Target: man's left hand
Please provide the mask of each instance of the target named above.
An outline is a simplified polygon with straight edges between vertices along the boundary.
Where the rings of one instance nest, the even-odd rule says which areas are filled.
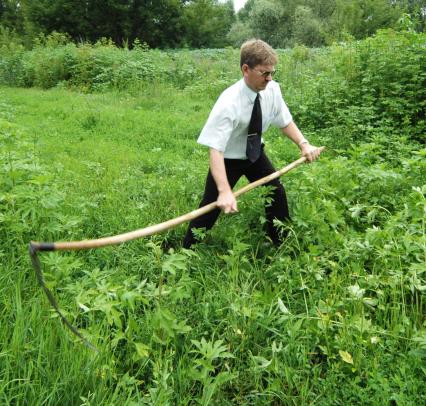
[[[301,155],[305,157],[306,157],[307,161],[311,162],[315,160],[319,157],[321,152],[319,148],[308,143],[301,145]]]

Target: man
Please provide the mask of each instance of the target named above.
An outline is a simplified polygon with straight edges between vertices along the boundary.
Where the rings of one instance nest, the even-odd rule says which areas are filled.
[[[231,190],[243,174],[251,183],[276,171],[263,150],[261,135],[271,125],[277,127],[300,148],[302,154],[311,162],[319,156],[320,151],[309,143],[295,124],[282,96],[278,83],[271,80],[278,60],[276,52],[262,40],[249,40],[242,45],[240,52],[240,65],[243,78],[222,93],[214,106],[197,142],[210,148],[210,169],[207,176],[204,194],[200,207],[217,200],[218,208],[190,222],[183,244],[183,248],[189,248],[197,241],[192,229],[204,228],[210,229],[214,224],[221,210],[226,214],[238,212],[236,199]],[[283,221],[289,220],[288,206],[284,188],[277,178],[266,185],[273,186],[272,203],[265,207],[267,222],[267,232],[274,245],[279,245],[281,241],[279,233],[273,222],[274,218]]]

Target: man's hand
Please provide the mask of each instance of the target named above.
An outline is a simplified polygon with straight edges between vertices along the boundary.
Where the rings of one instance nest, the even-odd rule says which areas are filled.
[[[220,209],[226,214],[230,213],[234,213],[238,212],[237,203],[237,202],[234,195],[231,190],[225,192],[219,193],[218,199],[217,200],[217,204]]]
[[[305,143],[300,146],[302,156],[306,157],[307,161],[311,162],[315,160],[319,157],[321,152],[318,147],[313,146],[308,143]]]

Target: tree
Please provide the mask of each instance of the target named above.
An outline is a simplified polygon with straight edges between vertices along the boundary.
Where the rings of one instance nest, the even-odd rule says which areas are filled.
[[[233,38],[238,39],[238,32],[242,32],[247,36],[253,36],[258,37],[266,41],[275,47],[282,48],[292,46],[295,42],[318,46],[323,43],[323,37],[321,31],[321,20],[317,18],[313,12],[313,8],[308,7],[309,0],[249,0],[241,11],[237,15],[238,19],[237,24],[232,28]],[[297,28],[297,38],[294,37],[297,23],[304,26]],[[332,0],[320,0],[320,2],[329,2]],[[243,23],[245,30],[241,29]],[[314,5],[319,2],[313,2]],[[317,5],[315,9],[319,9]]]
[[[166,47],[179,45],[182,38],[183,29],[182,24],[183,2],[179,0],[67,0],[22,0],[28,31],[35,35],[42,33],[48,34],[54,31],[68,33],[75,40],[88,40],[93,42],[102,37],[110,38],[117,44],[121,44],[125,41],[133,42],[137,38],[152,47]]]
[[[177,0],[133,0],[131,3],[129,19],[130,27],[129,39],[132,43],[136,38],[152,47],[158,47],[163,48],[180,46],[185,36],[183,22],[184,2]]]
[[[426,4],[425,0],[394,0],[394,2],[398,4],[409,16],[414,25],[414,28],[419,32],[424,32],[426,27]]]
[[[312,10],[314,16],[322,22],[326,22],[330,17],[334,11],[336,7],[336,0],[307,0],[303,3]]]
[[[36,0],[22,0],[22,7],[24,11],[26,29],[33,37],[41,33],[48,34],[55,31],[69,34],[73,40],[87,40],[93,42],[102,37],[111,38],[115,43],[120,45],[124,42],[133,43],[136,38],[152,47],[164,48],[181,46],[185,44],[196,47],[220,47],[227,44],[226,35],[229,30],[234,19],[233,5],[231,0],[223,4],[215,0]]]
[[[253,31],[248,24],[241,21],[236,21],[231,27],[231,28],[227,35],[227,38],[230,44],[235,47],[241,47],[242,43],[251,38],[254,37]]]
[[[225,3],[218,3],[217,0],[193,0],[185,4],[184,11],[184,23],[186,34],[186,41],[189,46],[198,48],[207,47],[222,47],[228,45],[227,35],[235,18],[232,0]]]
[[[40,34],[48,34],[54,31],[68,33],[73,39],[87,39],[87,33],[92,30],[87,18],[88,6],[88,2],[84,0],[22,0],[22,6],[25,23],[25,29],[28,35],[35,37]]]
[[[129,38],[130,24],[129,18],[130,14],[130,6],[132,2],[125,0],[91,0],[84,2],[87,4],[86,9],[86,17],[82,22],[86,30],[77,34],[83,37],[86,36],[90,41],[95,41],[102,37],[111,38],[116,44],[120,44],[125,40]],[[70,33],[68,26],[66,32]],[[75,37],[77,33],[72,36]]]
[[[401,9],[398,5],[394,5],[388,0],[359,0],[359,6],[362,11],[362,18],[354,33],[356,38],[364,38],[372,35],[380,28],[386,28],[395,26],[402,13]]]
[[[350,2],[343,0],[336,0],[336,7],[331,17],[328,31],[328,36],[337,39],[341,39],[346,32],[358,39],[364,38],[372,35],[380,28],[394,27],[402,13],[402,9],[397,4],[393,4],[388,0],[354,0]]]
[[[238,21],[245,23],[249,20],[249,15],[256,1],[257,0],[247,0],[243,8],[242,8],[238,11],[237,16]]]
[[[418,16],[422,15],[423,19],[416,17],[416,26],[424,28],[426,13],[426,5],[424,0],[249,0],[244,7],[237,15],[237,21],[229,34],[234,43],[251,34],[269,42],[276,47],[284,47],[291,46],[296,43],[311,46],[318,46],[340,40],[346,39],[348,35],[360,39],[372,35],[380,28],[395,27],[404,10],[410,10]]]
[[[282,0],[258,0],[253,6],[249,14],[249,24],[255,36],[266,41],[273,47],[282,48],[290,45],[290,41],[292,28],[292,11],[290,7],[283,7]]]
[[[23,33],[23,18],[21,5],[19,0],[0,0],[0,25],[4,27],[17,32],[21,34]]]
[[[318,18],[315,17],[311,8],[304,6],[298,6],[296,9],[294,19],[294,28],[292,38],[296,44],[302,44],[311,47],[316,47],[321,46],[325,44],[324,37],[322,31],[322,25]]]
[[[346,36],[354,33],[356,27],[362,18],[362,11],[355,2],[349,2],[345,0],[336,0],[335,8],[329,19],[329,23],[326,27],[326,36],[330,44],[333,41],[345,39]]]

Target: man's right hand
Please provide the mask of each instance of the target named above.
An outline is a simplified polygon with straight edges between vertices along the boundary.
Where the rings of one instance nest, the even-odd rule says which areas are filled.
[[[234,195],[231,190],[228,191],[219,193],[217,201],[218,206],[225,214],[234,213],[238,212],[237,201]]]

